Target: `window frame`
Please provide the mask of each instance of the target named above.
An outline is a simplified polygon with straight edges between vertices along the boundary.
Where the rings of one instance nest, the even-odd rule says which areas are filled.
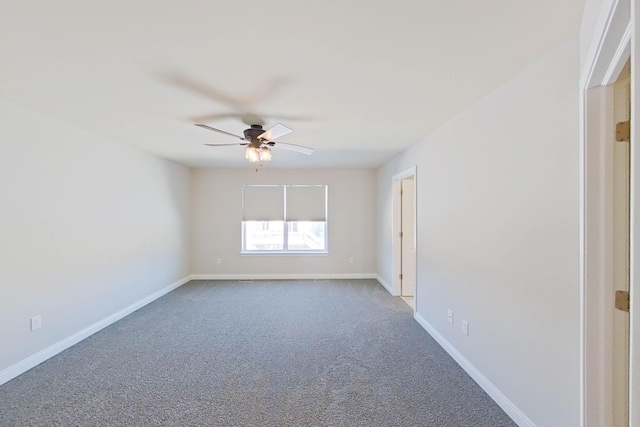
[[[328,248],[328,184],[263,184],[261,185],[243,185],[242,200],[241,239],[241,255],[325,255],[329,253]],[[257,187],[255,186],[270,187],[282,187],[284,194],[284,218],[282,219],[283,229],[283,250],[251,250],[246,248],[246,239],[247,233],[246,229],[247,223],[255,221],[245,221],[245,206],[244,189],[247,187]],[[324,249],[307,249],[301,250],[289,249],[289,227],[292,222],[307,222],[305,221],[287,221],[286,211],[287,205],[287,187],[324,187],[324,193],[325,201],[324,205],[325,213],[325,221],[308,221],[311,222],[324,222]],[[265,220],[261,222],[269,222],[269,220]],[[280,220],[271,220],[276,221],[280,222]]]

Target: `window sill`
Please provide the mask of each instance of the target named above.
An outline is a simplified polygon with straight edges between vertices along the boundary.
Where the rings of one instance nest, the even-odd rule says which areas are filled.
[[[253,251],[249,252],[241,252],[240,255],[243,256],[328,256],[329,252],[327,251],[297,251],[293,252],[279,251]]]

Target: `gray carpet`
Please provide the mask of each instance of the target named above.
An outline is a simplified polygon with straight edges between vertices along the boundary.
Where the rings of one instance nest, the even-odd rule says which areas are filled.
[[[515,426],[513,422],[413,319],[411,310],[401,299],[392,297],[374,280],[338,280],[321,282],[309,281],[192,281],[0,387],[0,426],[486,426]]]

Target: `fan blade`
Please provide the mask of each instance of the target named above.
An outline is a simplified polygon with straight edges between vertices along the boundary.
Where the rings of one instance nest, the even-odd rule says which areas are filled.
[[[282,91],[285,87],[291,83],[289,79],[283,78],[277,78],[269,79],[260,84],[249,91],[249,96],[240,97],[230,95],[214,87],[207,82],[177,71],[168,71],[159,73],[160,78],[174,85],[209,98],[219,103],[227,106],[238,112],[254,110],[258,105],[263,104],[272,99],[277,93]]]
[[[212,114],[189,118],[191,122],[205,122],[216,121],[226,119],[239,119],[244,123],[248,125],[258,124],[264,127],[266,118],[274,120],[296,121],[301,122],[310,122],[319,121],[320,117],[306,116],[299,116],[275,114],[270,114],[268,115],[256,113],[244,112],[246,113],[224,113]]]
[[[244,141],[246,139],[243,137],[241,137],[237,135],[224,131],[208,126],[204,124],[195,124],[195,126],[196,126],[210,130],[220,133],[224,134],[237,138]]]
[[[291,129],[283,125],[278,123],[270,129],[266,131],[258,136],[259,139],[270,141],[278,138],[291,132]]]
[[[311,122],[315,122],[320,120],[322,118],[315,116],[294,115],[280,114],[275,113],[273,114],[260,114],[261,117],[269,119],[278,120],[288,121]]]
[[[186,75],[179,73],[170,72],[168,73],[162,73],[161,77],[162,79],[182,88],[207,97],[219,103],[227,106],[235,110],[242,110],[246,108],[245,101],[229,95],[201,81],[192,78]]]
[[[244,123],[248,125],[258,124],[264,126],[265,122],[263,118],[255,114],[249,113],[221,113],[219,114],[214,114],[193,118],[190,120],[194,122],[213,121],[232,118],[235,119],[240,119]]]
[[[203,145],[210,146],[246,146],[250,144],[246,143],[230,143],[228,144],[205,144]]]
[[[314,149],[307,147],[299,145],[279,142],[274,142],[272,141],[268,143],[268,145],[276,147],[276,148],[280,148],[289,150],[294,151],[308,155],[311,155],[314,151]]]

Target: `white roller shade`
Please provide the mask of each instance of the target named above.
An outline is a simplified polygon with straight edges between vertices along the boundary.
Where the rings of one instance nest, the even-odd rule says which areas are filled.
[[[243,186],[243,221],[284,221],[284,188],[281,186]]]
[[[287,186],[286,191],[286,221],[326,221],[326,203],[327,187],[324,185],[316,186]]]

